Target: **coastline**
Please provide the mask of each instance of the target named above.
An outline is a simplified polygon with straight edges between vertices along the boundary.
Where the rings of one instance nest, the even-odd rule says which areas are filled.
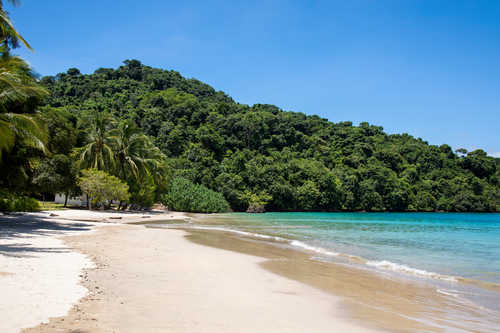
[[[94,267],[81,266],[79,277],[73,273],[74,284],[85,291],[83,297],[74,294],[73,301],[66,305],[64,313],[55,313],[37,326],[26,329],[22,332],[108,332],[166,331],[181,332],[233,332],[276,331],[337,331],[362,332],[385,331],[417,331],[440,332],[450,328],[460,331],[490,331],[489,326],[470,328],[466,324],[480,321],[486,315],[479,311],[471,313],[469,308],[458,308],[451,295],[440,294],[427,285],[349,267],[345,265],[314,260],[309,253],[292,249],[263,240],[218,230],[199,230],[179,227],[178,221],[190,222],[204,215],[176,213],[147,213],[142,214],[75,211],[56,211],[49,221],[59,227],[65,225],[86,229],[73,232],[61,230],[43,235],[65,243],[65,248],[93,261]],[[0,266],[0,282],[12,276]],[[154,224],[168,220],[172,223],[167,229]],[[59,299],[58,290],[46,300]],[[32,304],[27,302],[21,313],[27,312]],[[56,255],[50,251],[51,260],[58,261]],[[25,218],[33,218],[35,214],[29,214]]]
[[[97,230],[93,235],[73,235],[64,237],[64,241],[73,248],[87,255],[96,263],[96,268],[85,269],[82,283],[89,290],[89,294],[80,300],[65,317],[51,318],[48,324],[43,324],[21,331],[26,333],[80,330],[86,332],[253,332],[259,331],[296,332],[313,331],[317,332],[338,331],[361,332],[376,332],[350,319],[343,310],[340,298],[307,285],[262,269],[263,258],[197,244],[186,239],[188,232],[179,230],[160,230],[137,225],[125,224]]]

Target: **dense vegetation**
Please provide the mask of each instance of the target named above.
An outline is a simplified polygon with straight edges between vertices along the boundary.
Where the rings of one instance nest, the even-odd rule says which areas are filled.
[[[105,110],[90,109],[77,115],[62,109],[41,106],[50,93],[40,85],[36,76],[28,64],[22,59],[11,54],[11,50],[23,45],[31,50],[29,45],[19,34],[10,21],[8,13],[3,9],[3,2],[0,0],[0,211],[27,211],[39,209],[38,203],[26,195],[45,198],[45,194],[65,193],[66,197],[83,193],[88,195],[90,204],[109,207],[113,200],[119,201],[119,208],[136,208],[149,207],[157,200],[167,181],[166,157],[154,145],[150,137],[146,136],[132,121],[118,121]],[[10,0],[13,5],[19,4],[19,0]]]
[[[36,113],[36,107],[47,93],[36,81],[35,77],[28,64],[18,57],[12,55],[10,51],[22,45],[31,50],[30,46],[17,31],[10,20],[9,13],[4,10],[4,2],[0,0],[0,211],[31,211],[40,208],[37,201],[24,195],[17,183],[15,178],[10,178],[12,169],[16,169],[19,175],[27,178],[32,167],[33,158],[47,153],[46,145],[48,134],[42,120]],[[10,0],[10,2],[15,5],[20,1]]]
[[[0,210],[33,210],[37,206],[28,196],[42,196],[56,192],[75,195],[86,192],[94,204],[109,206],[111,200],[119,200],[119,208],[143,208],[162,200],[174,208],[199,211],[224,211],[229,206],[236,211],[290,210],[443,211],[500,211],[500,160],[491,158],[482,150],[453,152],[448,145],[435,146],[406,134],[388,135],[381,127],[363,123],[355,127],[351,122],[333,123],[319,117],[284,111],[273,105],[244,105],[234,102],[230,97],[195,79],[185,79],[177,72],[151,68],[135,60],[127,60],[119,69],[101,68],[88,76],[75,69],[39,80],[25,61],[11,54],[11,50],[23,45],[32,49],[14,27],[0,0]],[[15,6],[20,1],[10,0]]]
[[[177,211],[204,213],[212,213],[225,212],[229,211],[229,205],[222,194],[213,191],[202,185],[195,184],[186,179],[178,177],[171,181],[168,187],[167,192],[161,199],[163,204]]]
[[[164,156],[163,175],[168,171],[170,180],[181,177],[223,194],[233,209],[239,211],[264,207],[268,210],[284,211],[297,210],[436,211],[500,211],[500,163],[481,150],[468,152],[460,148],[456,153],[447,145],[435,146],[406,134],[389,135],[380,127],[365,123],[355,126],[350,122],[333,123],[319,117],[295,112],[286,112],[273,105],[244,105],[234,102],[230,97],[195,79],[185,79],[179,73],[145,66],[136,60],[127,60],[119,69],[101,68],[89,75],[84,75],[74,67],[63,73],[42,78],[41,83],[49,92],[44,109],[49,116],[65,118],[68,124],[61,127],[58,121],[52,121],[51,140],[58,150],[95,151],[95,146],[82,149],[90,140],[82,138],[81,131],[70,136],[73,147],[58,147],[68,144],[67,133],[74,127],[84,128],[82,120],[90,113],[97,117],[109,117],[142,131],[144,140],[153,139],[145,147],[157,146]],[[106,149],[106,135],[110,130],[101,126],[101,142],[100,157],[86,165],[104,169],[128,181],[130,188],[149,182],[152,192],[161,193],[168,180],[152,181],[150,172],[142,181],[133,180],[133,167],[121,175],[120,169],[111,165],[113,148]],[[27,151],[20,151],[7,158],[22,158]],[[125,160],[115,157],[115,161]]]

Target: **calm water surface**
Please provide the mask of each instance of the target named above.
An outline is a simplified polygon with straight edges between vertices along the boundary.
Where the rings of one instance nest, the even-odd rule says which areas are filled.
[[[236,213],[220,215],[228,228],[247,230],[300,241],[295,243],[299,246],[303,243],[317,250],[319,257],[325,252],[331,254],[349,254],[363,258],[369,266],[395,270],[424,276],[429,275],[440,278],[462,277],[500,284],[500,214],[448,213],[285,213],[243,214]]]
[[[191,227],[227,231],[267,241],[277,242],[304,251],[310,252],[313,259],[343,263],[374,271],[378,273],[398,276],[435,285],[437,292],[466,301],[488,311],[493,311],[495,317],[500,316],[500,214],[460,213],[272,213],[258,214],[233,213],[213,215],[196,220]]]

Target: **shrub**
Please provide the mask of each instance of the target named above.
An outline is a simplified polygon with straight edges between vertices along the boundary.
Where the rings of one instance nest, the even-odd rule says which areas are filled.
[[[195,184],[186,179],[178,177],[174,179],[169,185],[166,194],[162,196],[162,203],[172,209],[178,211],[206,213],[213,213],[226,212],[230,210],[228,202],[225,199],[222,194],[211,190],[202,185]]]
[[[39,203],[36,199],[21,195],[12,194],[1,192],[0,195],[0,211],[6,212],[17,211],[26,212],[39,211],[41,208]]]

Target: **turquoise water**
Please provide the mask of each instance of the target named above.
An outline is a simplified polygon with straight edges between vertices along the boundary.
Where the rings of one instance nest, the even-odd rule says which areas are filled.
[[[292,244],[316,252],[319,257],[350,255],[360,257],[371,267],[424,277],[436,278],[446,280],[460,277],[500,284],[500,214],[452,213],[287,213],[241,214],[236,213],[223,215],[227,226],[295,240]]]
[[[417,320],[437,326],[446,332],[500,332],[500,214],[458,213],[274,213],[256,214],[233,213],[198,216],[188,223],[170,225],[166,223],[163,227],[205,229],[229,232],[245,238],[273,243],[277,246],[293,248],[308,253],[313,260],[339,263],[370,271],[391,278],[403,278],[430,286],[446,300],[446,308],[427,308],[427,303],[417,295],[412,301],[422,306],[421,315]]]
[[[495,317],[500,316],[500,214],[460,213],[274,213],[256,214],[232,213],[230,214],[219,214],[199,220],[190,227],[228,231],[245,236],[273,242],[311,253],[311,258],[318,260],[338,262],[381,273],[407,278],[424,283],[429,283],[436,287],[436,291],[481,309],[494,311]]]

